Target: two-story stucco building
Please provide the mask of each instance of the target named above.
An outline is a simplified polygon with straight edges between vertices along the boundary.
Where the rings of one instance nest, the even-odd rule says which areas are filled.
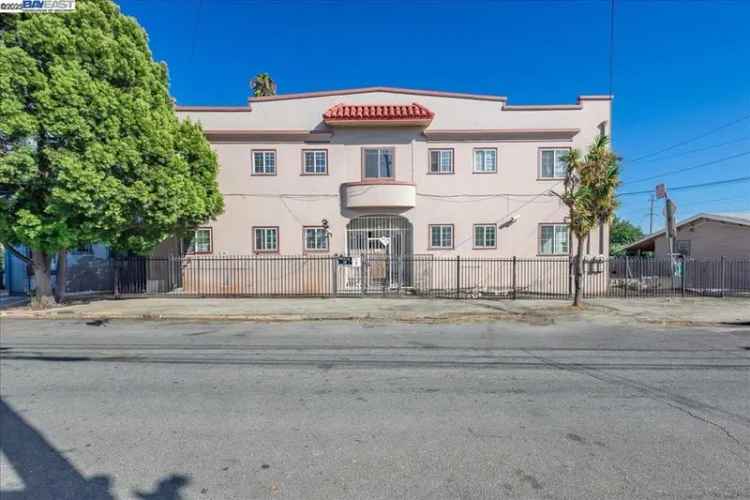
[[[549,190],[562,190],[562,155],[571,148],[585,150],[599,132],[610,133],[610,96],[580,96],[576,104],[509,106],[505,97],[378,87],[253,98],[247,107],[178,106],[180,117],[200,122],[219,159],[219,185],[225,201],[225,214],[197,231],[190,252],[216,255],[280,254],[284,255],[386,253],[393,256],[429,254],[493,257],[567,256],[572,246],[566,222],[566,210]],[[594,231],[586,245],[589,254],[608,254],[607,227]]]

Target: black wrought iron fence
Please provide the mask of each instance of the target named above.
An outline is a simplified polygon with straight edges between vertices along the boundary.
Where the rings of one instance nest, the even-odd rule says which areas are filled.
[[[116,295],[130,295],[212,297],[313,297],[387,295],[411,295],[456,298],[533,299],[566,299],[572,295],[572,264],[568,258],[502,258],[446,257],[427,255],[396,257],[385,255],[364,255],[355,257],[333,256],[231,256],[213,257],[195,256],[162,258],[132,257],[114,261],[113,288]],[[669,259],[618,257],[616,258],[585,258],[583,269],[583,289],[585,297],[625,297],[709,295],[714,296],[750,296],[750,259]]]

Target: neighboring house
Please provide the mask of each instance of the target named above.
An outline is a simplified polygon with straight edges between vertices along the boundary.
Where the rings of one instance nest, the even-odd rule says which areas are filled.
[[[200,122],[219,159],[219,187],[224,196],[225,212],[214,222],[198,229],[190,246],[181,250],[203,255],[319,255],[377,253],[399,256],[430,254],[445,256],[502,257],[568,256],[573,246],[566,221],[567,210],[549,190],[562,191],[563,155],[572,148],[586,149],[600,132],[609,133],[610,96],[580,96],[576,104],[509,106],[505,97],[376,87],[346,90],[256,97],[245,107],[178,106],[179,117]],[[586,244],[587,254],[608,255],[608,227],[595,229]],[[159,248],[162,255],[178,253],[179,243],[171,242]]]
[[[677,236],[675,243],[675,252],[687,257],[716,259],[723,257],[731,259],[750,259],[750,212],[746,213],[700,213],[676,224]],[[625,251],[631,254],[651,252],[657,257],[665,257],[669,255],[665,231],[661,230],[625,247]]]
[[[113,281],[110,259],[110,251],[106,246],[97,244],[84,247],[70,251],[67,256],[66,281],[66,293],[75,293],[111,290]],[[6,285],[10,295],[26,295],[35,289],[34,280],[29,266],[6,249],[5,254],[5,273]],[[30,256],[29,250],[23,246],[15,246],[17,250],[25,255]],[[56,286],[56,258],[53,262],[53,287]]]

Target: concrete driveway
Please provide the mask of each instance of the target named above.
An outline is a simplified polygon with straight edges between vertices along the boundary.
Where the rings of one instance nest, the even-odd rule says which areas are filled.
[[[454,325],[418,325],[382,322],[249,323],[245,322],[27,321],[5,319],[0,326],[0,448],[0,496],[4,499],[303,499],[359,498],[363,499],[628,498],[750,498],[750,327],[688,329],[617,325],[605,328],[585,322],[548,325],[497,322]]]

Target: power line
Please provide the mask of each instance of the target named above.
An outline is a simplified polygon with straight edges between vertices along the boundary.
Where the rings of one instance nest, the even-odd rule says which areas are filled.
[[[657,158],[646,161],[645,163],[659,162],[664,161],[670,159],[682,157],[691,154],[721,147],[733,144],[750,140],[750,136],[744,137],[702,147],[690,150],[673,154],[665,157]],[[623,161],[623,163],[629,164],[634,162]]]
[[[750,181],[750,175],[745,177],[742,177],[698,184],[680,186],[668,189],[670,192],[707,187]],[[653,190],[644,190],[642,191],[621,193],[617,195],[619,197],[646,194],[650,194]]]
[[[696,169],[720,163],[744,156],[750,155],[750,151],[747,151],[726,157],[692,166],[663,172],[650,176],[628,181],[621,184],[621,185],[625,185],[643,182],[643,181],[655,179],[660,177],[674,174]]]
[[[664,148],[638,157],[629,161],[629,163],[634,163],[657,155],[703,138],[713,134],[721,130],[725,129],[750,118],[750,114],[739,117],[732,121],[719,126],[701,134],[682,141],[680,141]]]

